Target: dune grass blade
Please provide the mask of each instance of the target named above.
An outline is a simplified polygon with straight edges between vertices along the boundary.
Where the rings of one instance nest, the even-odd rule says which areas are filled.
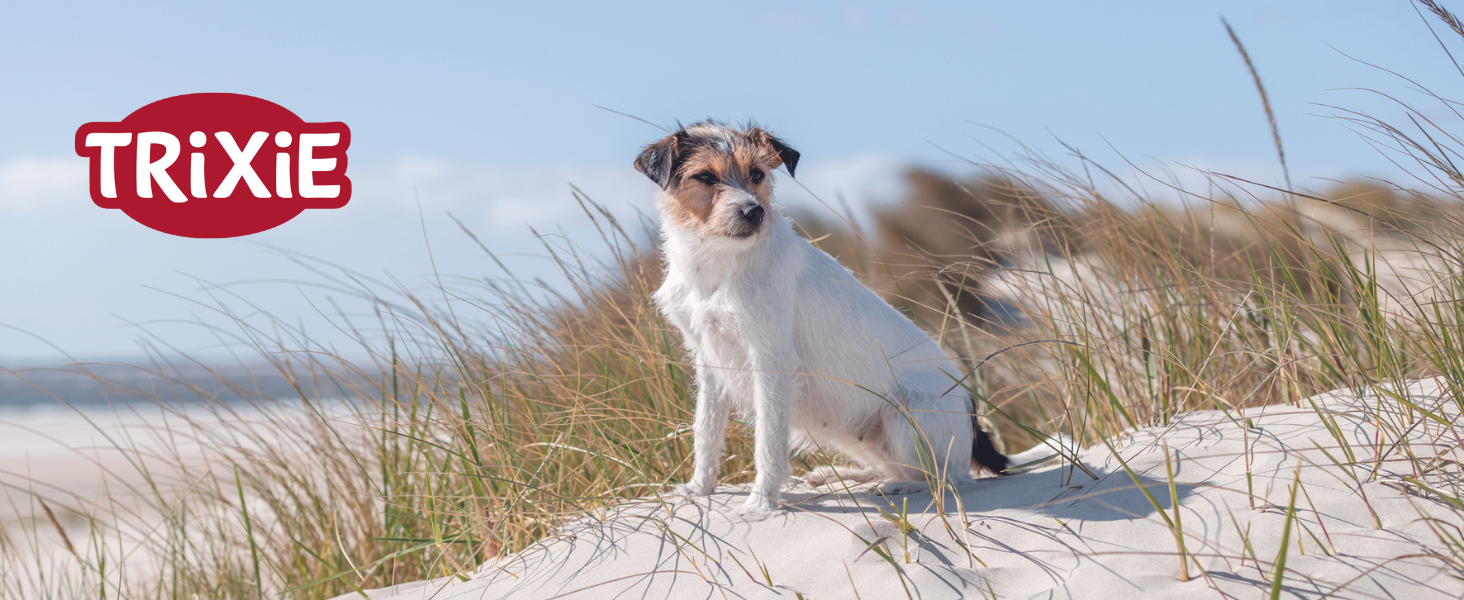
[[[1280,545],[1271,574],[1271,585],[1269,595],[1270,600],[1279,600],[1282,592],[1286,566],[1286,562],[1289,551],[1292,524],[1295,517],[1297,491],[1301,484],[1300,479],[1300,466],[1295,473],[1294,480],[1290,488],[1290,495],[1287,507]]]
[[[1175,471],[1171,460],[1168,446],[1166,442],[1162,447],[1166,471],[1166,477],[1173,513],[1173,531],[1179,560],[1181,581],[1190,581],[1189,564],[1190,557],[1185,547],[1184,533],[1181,515],[1180,500],[1175,481]]]

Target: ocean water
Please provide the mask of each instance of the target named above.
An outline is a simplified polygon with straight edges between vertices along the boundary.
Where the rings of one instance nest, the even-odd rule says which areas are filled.
[[[85,406],[158,401],[193,403],[203,401],[235,402],[243,399],[240,392],[254,398],[298,398],[298,393],[285,376],[268,365],[245,367],[235,365],[217,366],[193,364],[156,365],[138,362],[120,363],[45,363],[9,368],[0,363],[0,409],[53,406]]]

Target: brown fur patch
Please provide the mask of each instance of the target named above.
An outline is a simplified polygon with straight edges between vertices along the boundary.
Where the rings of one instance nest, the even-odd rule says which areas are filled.
[[[687,181],[687,175],[697,173],[708,165],[705,157],[695,156],[683,165],[682,174],[677,175],[677,182],[667,192],[667,199],[664,210],[665,216],[681,227],[695,230],[703,227],[710,221],[716,204],[717,194],[715,188],[707,186],[695,181]]]

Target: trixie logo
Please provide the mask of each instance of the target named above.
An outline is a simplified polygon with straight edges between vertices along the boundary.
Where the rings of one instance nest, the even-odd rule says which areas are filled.
[[[90,122],[76,130],[75,152],[90,159],[90,195],[101,208],[119,209],[139,223],[165,233],[192,238],[222,238],[254,234],[281,225],[307,209],[342,208],[351,198],[351,183],[346,174],[350,130],[343,122],[307,123],[286,108],[256,97],[219,92],[174,96],[144,106],[118,122]]]

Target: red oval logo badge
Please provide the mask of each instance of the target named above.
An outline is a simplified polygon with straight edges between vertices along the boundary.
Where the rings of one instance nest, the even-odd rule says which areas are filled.
[[[74,140],[77,154],[89,159],[89,189],[95,205],[120,210],[139,223],[164,233],[193,238],[223,238],[249,235],[277,227],[307,209],[342,208],[351,198],[351,181],[346,175],[350,129],[342,122],[308,123],[284,107],[253,96],[224,93],[199,93],[166,98],[137,109],[119,122],[89,122],[78,129]]]

